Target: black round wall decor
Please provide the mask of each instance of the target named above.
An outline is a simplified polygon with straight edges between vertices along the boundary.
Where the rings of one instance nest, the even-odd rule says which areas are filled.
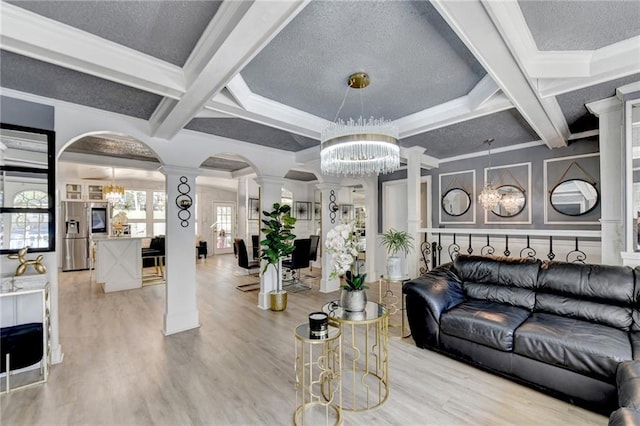
[[[335,191],[331,189],[330,193],[329,198],[328,208],[329,206],[329,213],[330,219],[332,224],[334,224],[336,219],[336,213],[339,208],[339,207],[336,203],[336,198]]]
[[[182,227],[188,227],[191,216],[189,209],[192,205],[193,201],[189,194],[191,188],[188,184],[188,178],[184,176],[180,176],[180,182],[177,187],[179,194],[176,198],[176,204],[179,209],[178,213],[178,217],[180,221]]]

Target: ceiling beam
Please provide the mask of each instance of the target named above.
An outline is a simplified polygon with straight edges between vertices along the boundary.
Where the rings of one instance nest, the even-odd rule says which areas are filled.
[[[496,26],[502,24],[499,19],[494,22],[487,12],[491,7],[485,8],[480,0],[460,2],[453,2],[442,0],[433,0],[432,4],[489,74],[533,129],[548,146],[552,148],[565,146],[569,134],[564,117],[558,117],[554,111],[548,111],[511,52],[510,47],[501,36]]]
[[[184,69],[187,80],[188,88],[179,101],[163,99],[150,121],[153,136],[170,139],[194,117],[215,94],[219,93],[240,70],[249,62],[305,7],[309,0],[291,0],[278,2],[236,2],[226,1],[222,3],[212,22],[194,50]]]
[[[0,48],[24,56],[53,64],[170,98],[178,99],[184,92],[186,86],[182,68],[86,32],[58,22],[5,2],[0,2]]]

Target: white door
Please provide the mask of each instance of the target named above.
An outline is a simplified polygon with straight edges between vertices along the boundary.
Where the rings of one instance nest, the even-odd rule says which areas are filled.
[[[235,203],[224,203],[214,202],[213,205],[214,221],[215,225],[213,229],[214,254],[224,254],[233,252],[233,239],[235,238],[236,222]]]

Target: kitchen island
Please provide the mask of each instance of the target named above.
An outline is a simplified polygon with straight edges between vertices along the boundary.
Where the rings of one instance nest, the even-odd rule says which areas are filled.
[[[101,283],[105,293],[124,290],[134,289],[142,287],[142,269],[141,246],[142,238],[120,237],[108,237],[110,238],[95,239],[96,247],[96,282]]]

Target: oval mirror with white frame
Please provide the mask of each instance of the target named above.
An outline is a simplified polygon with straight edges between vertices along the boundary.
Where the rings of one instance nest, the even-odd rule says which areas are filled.
[[[468,192],[461,188],[452,188],[443,195],[441,202],[443,210],[449,215],[455,217],[464,215],[469,209],[471,205],[471,198]]]
[[[500,217],[512,217],[517,215],[523,211],[526,204],[526,197],[524,191],[519,187],[511,185],[503,185],[496,189],[501,196],[501,200],[491,210],[492,213]]]
[[[560,183],[555,186],[550,193],[550,203],[555,210],[562,214],[572,216],[578,216],[583,215],[593,210],[599,202],[599,194],[594,184],[580,179],[571,179]]]

